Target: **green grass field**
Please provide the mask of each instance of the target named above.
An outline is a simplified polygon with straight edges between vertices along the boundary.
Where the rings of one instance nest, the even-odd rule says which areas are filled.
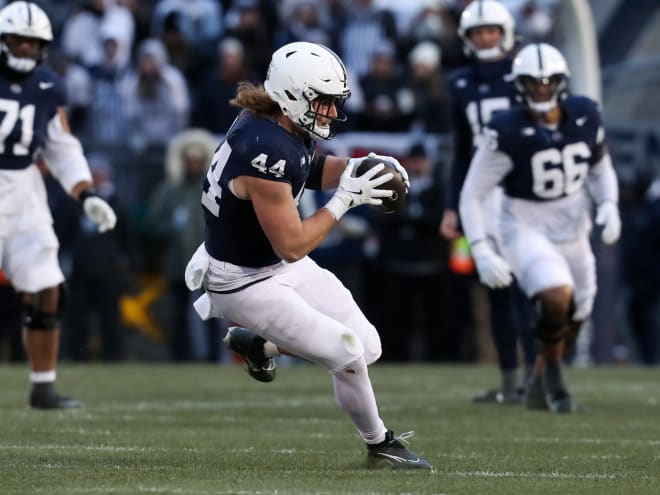
[[[85,401],[85,409],[60,412],[31,411],[27,407],[27,366],[0,366],[0,494],[171,494],[194,495],[221,494],[547,494],[660,494],[660,370],[625,368],[569,369],[568,381],[583,410],[573,415],[558,416],[543,412],[531,412],[517,406],[473,405],[470,396],[493,383],[498,373],[491,367],[402,366],[374,365],[371,372],[385,423],[398,432],[416,430],[410,446],[436,466],[436,473],[365,470],[365,450],[352,425],[335,404],[329,374],[317,367],[304,365],[281,367],[277,380],[269,385],[253,381],[237,366],[143,364],[74,366],[66,363],[59,369],[59,389]]]

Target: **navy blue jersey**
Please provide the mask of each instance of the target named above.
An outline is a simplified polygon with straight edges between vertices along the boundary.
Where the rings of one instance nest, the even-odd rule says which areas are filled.
[[[48,124],[57,113],[57,108],[64,106],[66,102],[64,85],[62,79],[51,69],[41,66],[24,78],[12,78],[0,73],[0,169],[24,169],[34,162],[33,156],[36,150],[42,146],[46,140]]]
[[[274,264],[282,260],[275,252],[260,225],[251,201],[239,199],[230,192],[228,185],[231,180],[240,176],[251,176],[291,184],[293,197],[299,200],[309,173],[314,145],[314,140],[306,143],[283,129],[276,123],[268,119],[256,117],[244,111],[231,127],[225,139],[216,152],[203,187],[202,201],[206,222],[205,245],[210,255],[219,260],[246,267],[261,267]]]
[[[514,168],[506,175],[503,184],[506,194],[511,197],[539,201],[553,200],[572,194],[582,188],[590,166],[598,162],[605,153],[604,134],[602,129],[600,113],[597,104],[588,98],[580,96],[570,96],[560,103],[562,111],[562,118],[557,128],[553,129],[540,125],[528,111],[519,107],[493,117],[486,131],[491,149],[503,152],[510,157]]]
[[[512,59],[507,58],[494,62],[479,62],[453,71],[448,78],[448,86],[450,97],[454,137],[454,157],[448,186],[447,205],[449,209],[457,210],[460,191],[466,176],[473,153],[478,143],[477,139],[492,116],[497,112],[508,109],[515,104],[516,91],[513,81],[507,76],[511,73]]]

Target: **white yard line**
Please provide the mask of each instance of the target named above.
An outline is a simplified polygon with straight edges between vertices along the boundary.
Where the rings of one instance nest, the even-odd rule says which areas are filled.
[[[485,470],[487,471],[463,471],[443,472],[438,474],[459,477],[497,478],[516,478],[539,479],[586,479],[595,480],[602,479],[607,480],[622,479],[631,477],[630,473],[581,473],[583,474],[556,471],[544,473],[532,472],[513,472],[507,471],[501,472]],[[635,479],[648,478],[645,476],[640,476],[635,475]]]
[[[334,404],[332,397],[312,397],[291,399],[278,397],[269,397],[265,398],[262,396],[253,400],[176,401],[167,402],[157,401],[142,401],[134,403],[120,403],[114,402],[99,404],[103,413],[139,411],[144,412],[156,411],[161,412],[168,412],[198,410],[212,410],[217,411],[231,409],[237,409],[265,407],[271,408],[299,408],[311,406],[328,406]]]
[[[23,445],[15,444],[0,444],[0,450],[75,450],[96,451],[119,452],[142,452],[149,453],[170,451],[175,449],[157,448],[138,446],[123,446],[101,445],[88,445],[72,444],[68,445],[58,444],[43,444],[35,445],[27,444]]]
[[[73,444],[66,445],[62,444],[40,444],[36,445],[4,444],[0,444],[0,450],[77,450],[107,452],[130,452],[151,453],[162,452],[183,451],[193,453],[213,453],[214,449],[200,449],[187,447],[183,448],[158,448],[138,446],[87,445]],[[224,449],[225,452],[242,453],[266,453],[291,455],[298,454],[330,454],[327,450],[311,449],[300,449],[292,448],[278,449],[274,448],[268,449],[256,449],[252,446],[241,448]]]
[[[303,491],[288,491],[275,490],[269,491],[228,489],[212,490],[188,489],[159,486],[148,486],[140,485],[134,489],[139,493],[154,493],[158,494],[163,493],[178,495],[294,495],[298,493],[306,495],[336,495],[338,491],[317,491],[311,492],[307,490]],[[70,490],[71,493],[83,494],[86,493],[125,493],[127,488],[112,488],[90,487],[88,488],[78,488]],[[402,495],[402,492],[367,492],[361,491],[357,492],[345,491],[345,495]],[[441,493],[413,492],[405,492],[405,495],[445,495]],[[39,492],[44,492],[47,490],[36,490]]]
[[[582,438],[560,437],[515,437],[511,440],[515,442],[524,443],[574,443],[597,444],[605,445],[610,444],[641,445],[655,446],[660,445],[660,440],[648,439],[607,438],[592,438],[588,437]],[[497,441],[502,442],[503,438],[498,438]]]

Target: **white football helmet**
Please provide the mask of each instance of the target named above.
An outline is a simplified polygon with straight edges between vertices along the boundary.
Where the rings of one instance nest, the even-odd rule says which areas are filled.
[[[547,43],[534,43],[526,46],[518,53],[513,62],[512,72],[516,87],[520,94],[525,105],[537,114],[544,114],[554,109],[560,100],[567,96],[569,71],[565,58],[557,49]],[[530,90],[536,83],[551,84],[555,86],[550,100],[541,102],[535,102],[530,94]]]
[[[51,24],[47,14],[35,3],[24,1],[16,1],[5,6],[0,12],[0,60],[13,70],[26,73],[35,69],[38,64],[42,62],[46,54],[46,47],[53,39]],[[37,59],[17,57],[13,55],[3,39],[7,34],[38,39],[42,41],[42,46]]]
[[[330,139],[333,134],[329,125],[318,125],[317,116],[322,116],[333,121],[345,121],[346,117],[341,110],[342,105],[350,96],[346,70],[342,61],[333,51],[323,45],[307,42],[294,42],[279,48],[272,56],[264,87],[269,96],[278,104],[284,114],[310,135]],[[338,116],[335,118],[312,109],[312,101],[317,98],[325,98],[329,100],[321,107],[328,108],[330,102],[335,103]]]
[[[495,0],[474,0],[462,11],[458,29],[458,33],[464,44],[464,50],[467,56],[474,56],[478,59],[484,61],[495,59],[507,54],[514,47],[514,36],[515,22],[511,14],[505,7]],[[477,49],[469,38],[469,31],[473,28],[481,26],[497,26],[501,28],[502,34],[499,45],[488,49]]]

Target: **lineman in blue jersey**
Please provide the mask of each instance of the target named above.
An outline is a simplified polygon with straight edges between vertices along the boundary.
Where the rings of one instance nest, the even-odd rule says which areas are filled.
[[[514,20],[505,7],[493,0],[476,0],[466,7],[461,16],[458,32],[463,41],[466,54],[471,57],[473,63],[452,73],[449,79],[454,132],[454,157],[448,185],[447,202],[440,227],[441,235],[448,240],[455,240],[463,235],[458,220],[458,198],[474,151],[482,135],[483,129],[494,113],[510,108],[515,102],[516,90],[510,76],[512,60],[511,51],[514,45]],[[520,403],[523,396],[522,380],[518,373],[518,340],[520,339],[524,353],[526,368],[526,375],[530,375],[534,362],[534,345],[530,327],[531,311],[530,302],[514,282],[510,287],[488,290],[491,331],[498,356],[501,379],[500,386],[474,397],[474,402],[501,403]],[[487,228],[489,241],[497,248],[499,240],[490,220],[497,217],[502,190],[498,188],[489,195]]]
[[[324,46],[305,42],[295,42],[284,46],[273,54],[264,88],[242,83],[232,104],[244,108],[216,152],[203,189],[202,200],[206,222],[206,240],[192,258],[186,271],[186,281],[191,288],[204,284],[205,294],[195,304],[201,316],[223,316],[250,329],[235,327],[228,332],[225,342],[245,358],[251,375],[262,382],[274,379],[274,356],[281,351],[321,365],[331,372],[337,404],[349,415],[367,446],[368,459],[378,463],[385,462],[401,468],[431,468],[430,464],[406,448],[381,421],[367,369],[382,354],[378,332],[362,313],[349,292],[332,273],[319,267],[307,254],[319,244],[348,209],[361,204],[377,205],[392,192],[377,188],[392,177],[390,173],[373,178],[384,167],[378,166],[356,178],[352,172],[362,159],[349,160],[314,154],[314,138],[332,138],[331,123],[344,117],[339,108],[350,95],[344,65],[336,55]],[[337,189],[326,205],[308,218],[302,219],[296,206],[305,189]],[[407,181],[407,174],[397,162],[399,169]]]
[[[527,407],[562,412],[573,412],[574,404],[562,378],[561,363],[564,346],[573,343],[581,325],[591,312],[596,290],[595,262],[589,239],[591,224],[588,191],[597,207],[596,223],[603,226],[601,234],[603,242],[610,244],[618,239],[621,227],[618,209],[618,188],[616,176],[606,147],[599,109],[589,98],[567,95],[568,68],[560,51],[547,44],[533,44],[525,47],[514,60],[513,74],[524,105],[493,117],[487,130],[487,139],[479,147],[473,159],[460,198],[460,212],[463,225],[471,245],[481,280],[490,287],[502,287],[511,283],[513,273],[527,294],[536,301],[539,313],[536,328],[539,348],[534,377],[527,394]],[[494,252],[487,243],[482,200],[500,182],[504,186],[504,198],[498,226],[502,240],[503,258]]]
[[[44,184],[35,160],[41,159],[67,192],[81,201],[86,215],[104,231],[114,228],[116,218],[112,208],[93,192],[90,172],[80,144],[69,132],[64,107],[65,102],[63,83],[53,71],[41,66],[47,45],[52,39],[51,24],[45,12],[34,3],[18,1],[5,6],[0,13],[0,265],[17,291],[22,292],[25,310],[24,343],[30,362],[32,387],[29,404],[34,408],[51,409],[79,407],[78,401],[59,395],[54,388],[59,340],[59,323],[64,295],[62,291],[64,278],[58,263],[58,241],[54,233]]]

